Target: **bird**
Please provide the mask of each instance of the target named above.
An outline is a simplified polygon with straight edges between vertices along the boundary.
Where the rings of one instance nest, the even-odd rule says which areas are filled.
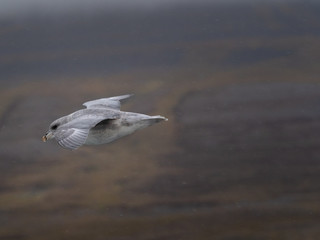
[[[160,115],[154,116],[131,112],[120,111],[121,103],[125,102],[133,94],[124,95],[94,100],[83,103],[84,108],[62,117],[54,121],[50,124],[49,129],[42,138],[43,142],[51,139],[55,139],[59,145],[66,149],[75,150],[84,145],[97,145],[109,143],[125,136],[133,133],[138,130],[162,121],[168,121],[168,119]]]

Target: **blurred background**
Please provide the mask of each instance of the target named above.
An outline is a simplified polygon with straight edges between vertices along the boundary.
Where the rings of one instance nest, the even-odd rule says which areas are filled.
[[[320,1],[300,0],[266,1],[237,1],[135,0],[129,1],[69,0],[1,0],[0,8],[0,239],[8,240],[69,239],[119,240],[196,239],[242,240],[287,239],[317,239],[320,233],[320,141],[319,137],[320,125]],[[81,108],[84,101],[130,93],[135,94],[122,110],[169,117],[169,122],[163,122],[107,145],[83,147],[74,152],[63,149],[54,141],[43,143],[41,138],[53,120]]]

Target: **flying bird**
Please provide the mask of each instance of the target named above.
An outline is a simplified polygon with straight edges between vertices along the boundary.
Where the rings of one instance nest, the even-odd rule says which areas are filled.
[[[117,97],[103,98],[86,102],[83,104],[86,108],[82,109],[60,118],[52,122],[47,133],[41,138],[44,142],[53,138],[63,147],[69,149],[74,150],[83,145],[96,145],[108,143],[130,134],[131,134],[137,130],[147,127],[164,120],[167,121],[168,119],[162,116],[151,116],[143,114],[130,112],[125,112],[120,110],[121,103],[131,96],[129,95],[115,96]]]

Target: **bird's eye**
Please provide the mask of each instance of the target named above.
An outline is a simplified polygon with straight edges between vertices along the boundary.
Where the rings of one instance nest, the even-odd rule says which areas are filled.
[[[51,128],[52,130],[56,130],[58,126],[56,123],[55,125],[51,126]]]

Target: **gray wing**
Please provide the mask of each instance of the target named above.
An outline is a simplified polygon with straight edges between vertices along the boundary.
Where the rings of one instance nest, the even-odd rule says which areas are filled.
[[[103,98],[91,101],[86,102],[83,104],[86,108],[90,109],[91,108],[109,108],[113,109],[120,110],[121,103],[123,103],[125,99],[126,99],[132,96],[132,94],[126,94],[128,95],[124,95],[107,98]]]
[[[120,117],[120,113],[117,111],[104,109],[100,109],[83,109],[71,114],[67,116],[68,121],[60,129],[56,130],[55,135],[54,133],[55,138],[62,147],[71,149],[73,150],[78,148],[85,143],[89,133],[90,129],[100,122],[107,119],[116,119]]]
[[[83,129],[71,128],[69,129],[64,129],[60,130],[55,133],[55,137],[59,144],[62,147],[74,150],[78,148],[85,143],[89,132],[89,129]]]

